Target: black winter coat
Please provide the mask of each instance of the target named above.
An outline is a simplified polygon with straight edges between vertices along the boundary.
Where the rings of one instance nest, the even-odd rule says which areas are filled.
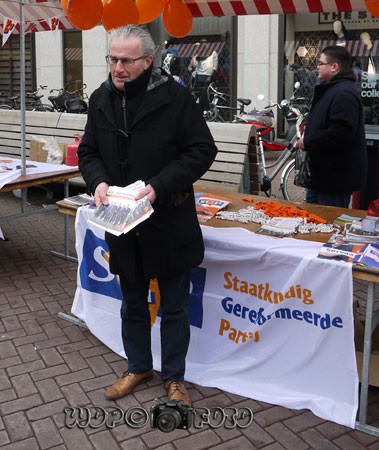
[[[119,237],[106,233],[106,239],[110,249],[110,271],[134,279],[136,254],[141,254],[145,277],[149,278],[179,273],[201,264],[204,253],[204,245],[195,207],[193,184],[208,170],[217,153],[213,138],[201,113],[188,90],[169,77],[162,75],[160,69],[153,69],[147,89],[131,123],[127,125],[127,135],[116,126],[117,120],[112,105],[116,104],[114,96],[118,95],[108,79],[91,95],[87,123],[84,136],[78,150],[79,166],[89,192],[93,193],[99,183],[105,182],[110,185],[125,186],[138,180],[152,185],[158,197],[153,205],[154,213],[132,231]]]
[[[329,194],[348,194],[365,186],[367,173],[367,156],[363,112],[360,96],[355,86],[355,76],[353,71],[339,73],[328,83],[315,86],[315,92],[311,108],[305,128],[304,141],[305,150],[309,152],[311,179],[310,188]]]

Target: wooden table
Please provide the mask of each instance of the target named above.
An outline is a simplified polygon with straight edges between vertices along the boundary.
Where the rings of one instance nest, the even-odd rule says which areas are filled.
[[[26,175],[22,175],[3,186],[0,190],[0,193],[12,191],[16,189],[21,189],[21,211],[22,212],[6,216],[0,217],[0,223],[3,222],[12,220],[38,213],[50,211],[52,208],[40,208],[32,210],[27,210],[26,194],[27,188],[39,185],[62,181],[64,182],[64,197],[69,197],[69,179],[75,177],[80,176],[80,172],[77,167],[73,167],[73,168],[50,172]],[[65,215],[64,237],[65,243],[65,253],[68,246],[68,219]],[[68,255],[52,251],[53,255],[76,261],[76,258],[73,258]]]

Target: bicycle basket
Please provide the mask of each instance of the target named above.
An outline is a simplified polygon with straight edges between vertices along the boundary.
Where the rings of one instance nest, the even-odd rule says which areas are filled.
[[[79,98],[69,98],[71,99],[67,99],[65,103],[66,109],[68,113],[76,113],[80,114],[82,113],[86,113],[88,108],[87,103],[83,100]]]

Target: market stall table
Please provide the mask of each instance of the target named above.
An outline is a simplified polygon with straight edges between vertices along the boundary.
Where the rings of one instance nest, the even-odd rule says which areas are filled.
[[[77,167],[73,167],[64,165],[55,165],[29,161],[36,168],[28,169],[26,175],[20,175],[6,182],[0,189],[0,193],[3,193],[20,189],[22,193],[21,198],[20,212],[11,215],[3,216],[0,215],[0,223],[28,216],[34,214],[48,211],[52,208],[27,209],[26,194],[28,188],[51,183],[60,182],[64,182],[64,197],[69,197],[69,179],[80,176],[80,172]],[[65,250],[68,237],[68,218],[64,217],[64,232]],[[52,252],[55,256],[64,257],[67,259],[72,259],[69,256],[58,252]],[[1,173],[0,175],[0,183],[1,181]]]
[[[371,344],[371,329],[372,317],[370,317],[370,309],[372,314],[373,304],[374,285],[379,279],[377,274],[354,268],[353,273],[354,278],[367,281],[369,282],[368,296],[368,305],[366,319],[366,332],[362,378],[362,385],[360,401],[360,409],[359,420],[355,426],[363,431],[375,433],[366,423],[367,400],[368,384],[368,373],[369,363],[368,356],[370,352]],[[251,236],[243,235],[247,230],[252,231],[256,231],[259,225],[254,223],[244,224],[233,222],[224,221],[217,219],[213,219],[207,223],[205,228],[208,230],[212,227],[216,229],[222,227],[227,234],[230,228],[230,238],[234,239],[236,233],[244,236],[247,241]],[[296,205],[307,209],[307,210],[325,218],[328,222],[332,222],[338,216],[344,213],[348,213],[353,214],[352,211],[341,208],[328,207],[317,205]],[[305,242],[296,251],[301,255],[304,247],[312,249],[313,255],[317,255],[314,250],[321,246],[315,242],[326,242],[329,238],[331,234],[321,234],[317,234],[296,236],[296,240],[300,239]],[[228,206],[228,210],[238,211],[241,208],[245,208],[250,204],[243,200],[244,194],[240,194],[232,192],[220,190],[212,190],[212,193],[230,198],[233,202]],[[79,248],[84,242],[77,242],[77,250],[79,257],[79,273],[83,274],[82,255],[83,257],[82,249]],[[87,322],[85,315],[81,314],[82,305],[78,308],[77,295],[72,312]],[[344,263],[338,263],[333,265],[333,272],[340,270],[342,266],[350,267]],[[248,196],[256,201],[273,201],[265,197]],[[100,258],[103,265],[100,248],[98,245],[96,256],[92,255],[92,259],[96,257],[98,262]],[[354,215],[364,217],[367,212],[354,210]],[[201,184],[195,189],[204,193]],[[206,234],[208,241],[211,234],[207,230]],[[286,201],[277,200],[279,203],[288,204]],[[270,242],[285,243],[285,240]],[[92,277],[96,279],[96,273],[92,272]],[[238,232],[237,227],[243,229]],[[318,264],[321,260],[316,258]],[[318,274],[315,278],[317,283]],[[107,269],[104,266],[105,274]],[[88,266],[86,270],[91,270]],[[350,345],[354,346],[353,341]],[[283,265],[285,268],[286,261]],[[68,210],[72,210],[69,206]]]

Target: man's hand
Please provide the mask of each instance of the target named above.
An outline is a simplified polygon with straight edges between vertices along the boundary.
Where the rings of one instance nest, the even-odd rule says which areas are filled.
[[[106,206],[109,204],[108,199],[106,194],[107,194],[109,187],[108,183],[102,182],[96,188],[94,196],[96,207],[100,205],[101,203]]]
[[[300,138],[298,139],[296,144],[298,148],[303,149],[304,149],[304,143],[303,138]]]
[[[153,204],[157,197],[154,188],[149,184],[140,190],[137,194],[135,198],[135,200],[139,200],[146,196],[147,196],[151,204]]]

